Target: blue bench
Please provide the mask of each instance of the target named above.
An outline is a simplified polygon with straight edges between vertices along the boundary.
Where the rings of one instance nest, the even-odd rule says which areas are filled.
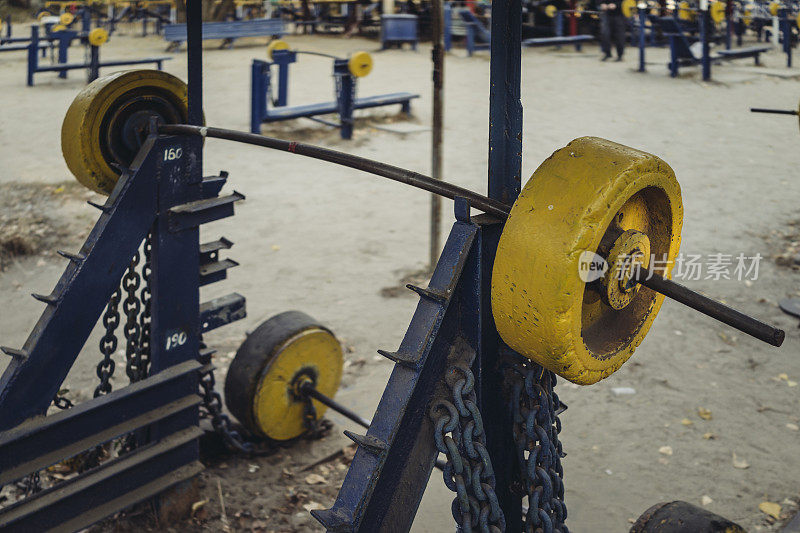
[[[692,44],[702,41],[689,39],[680,26],[677,20],[672,17],[659,17],[651,19],[653,24],[658,27],[669,40],[670,52],[670,60],[668,64],[671,77],[677,77],[681,66],[691,66],[703,63],[703,57],[698,57],[691,49]],[[747,47],[725,50],[720,50],[711,55],[706,60],[711,61],[730,60],[753,57],[756,65],[760,64],[760,54],[772,49],[770,45],[756,45]]]
[[[253,20],[218,22],[207,22],[202,24],[202,40],[217,39],[223,39],[220,48],[232,46],[235,39],[239,38],[260,36],[279,37],[286,33],[284,21],[280,19],[257,19]],[[168,49],[179,48],[181,43],[187,41],[187,30],[185,22],[180,24],[169,24],[164,26],[164,39],[170,43]]]
[[[297,52],[286,50],[273,51],[272,62],[254,59],[251,68],[251,133],[261,133],[261,124],[300,118],[308,118],[340,129],[340,134],[343,139],[352,139],[354,110],[399,104],[403,113],[410,114],[412,99],[419,98],[418,94],[400,92],[364,97],[356,97],[356,78],[349,71],[347,59],[334,58],[334,70],[336,101],[292,106],[288,106],[289,65],[297,61]],[[271,102],[273,76],[271,69],[273,65],[277,66],[277,98]],[[340,123],[334,123],[318,118],[318,115],[338,113]]]
[[[588,42],[594,41],[595,39],[594,35],[584,34],[580,35],[534,38],[523,40],[522,45],[526,47],[545,47],[567,45],[574,45],[577,51],[581,51],[582,44]]]

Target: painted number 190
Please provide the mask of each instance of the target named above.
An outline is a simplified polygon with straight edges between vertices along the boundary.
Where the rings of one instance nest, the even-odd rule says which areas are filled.
[[[178,147],[179,148],[170,148],[164,150],[164,161],[171,161],[176,160],[181,158],[182,154],[182,148]]]
[[[167,337],[166,346],[167,351],[177,348],[185,344],[187,340],[187,334],[184,332],[177,332]]]

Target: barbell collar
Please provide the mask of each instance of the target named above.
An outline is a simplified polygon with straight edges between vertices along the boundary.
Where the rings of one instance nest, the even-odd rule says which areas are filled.
[[[636,281],[646,287],[715,319],[771,345],[777,347],[781,346],[785,338],[785,332],[742,313],[722,303],[702,295],[668,279],[662,277],[645,268],[640,267],[635,277]]]

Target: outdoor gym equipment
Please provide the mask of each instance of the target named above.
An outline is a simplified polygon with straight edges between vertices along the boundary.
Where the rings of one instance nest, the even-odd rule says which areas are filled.
[[[40,66],[38,52],[41,48],[39,40],[39,28],[34,25],[31,29],[31,37],[28,45],[27,86],[34,86],[34,74],[44,72],[58,72],[60,78],[66,78],[68,70],[79,70],[86,69],[88,82],[92,82],[99,77],[99,68],[108,67],[148,64],[155,64],[157,68],[161,70],[163,62],[172,58],[168,56],[108,61],[100,61],[100,48],[108,39],[108,32],[102,28],[96,28],[84,35],[72,30],[62,29],[51,33],[51,38],[58,41],[58,61],[50,65]],[[68,48],[73,40],[79,40],[88,51],[88,61],[81,63],[67,63]]]
[[[682,207],[676,178],[667,164],[656,156],[598,138],[579,138],[542,163],[520,193],[521,156],[520,49],[520,3],[496,2],[493,11],[495,41],[491,56],[489,187],[487,196],[397,167],[324,148],[204,125],[202,102],[202,49],[200,0],[188,0],[188,85],[160,71],[132,71],[99,79],[76,96],[62,125],[62,147],[68,167],[83,185],[109,195],[94,228],[78,253],[60,252],[69,265],[51,294],[34,296],[47,306],[22,349],[3,348],[13,358],[0,381],[0,484],[26,479],[30,492],[0,511],[0,530],[77,530],[199,473],[198,448],[200,406],[232,449],[258,451],[230,427],[214,388],[214,368],[202,334],[246,316],[244,297],[235,293],[200,304],[199,286],[224,279],[227,266],[219,255],[232,244],[223,238],[200,245],[198,226],[232,215],[239,192],[219,196],[228,174],[203,177],[203,146],[208,137],[247,143],[332,162],[405,183],[455,200],[455,222],[427,287],[409,287],[421,297],[399,350],[379,352],[396,363],[379,405],[365,435],[349,434],[359,445],[333,509],[312,512],[329,531],[408,531],[439,453],[445,453],[444,480],[458,495],[451,509],[461,529],[567,531],[558,415],[564,408],[554,390],[557,374],[584,384],[607,376],[628,358],[657,313],[665,295],[776,346],[782,344],[783,332],[667,280],[670,267],[647,264],[646,250],[675,254],[680,237]],[[335,389],[342,356],[329,330],[306,315],[290,312],[261,325],[240,348],[228,379],[246,385],[230,405],[253,431],[280,439],[314,427]],[[96,397],[73,407],[59,394],[62,382],[100,316],[104,326]],[[596,254],[608,264],[628,251],[632,261],[610,265],[621,278],[579,282],[579,250]],[[89,467],[52,487],[40,487],[40,476],[49,466],[71,458]],[[564,309],[536,309],[557,283],[577,292],[572,296],[557,293],[558,302],[580,306],[587,313],[567,312],[564,325],[555,318]],[[118,328],[123,331],[129,385],[111,391]],[[644,528],[689,512],[671,504],[651,508],[640,520]],[[116,441],[119,457],[105,458],[102,451]],[[578,193],[557,196],[567,182]],[[65,410],[43,417],[52,403]],[[541,320],[541,337],[528,323]],[[575,346],[584,330],[589,344]],[[274,380],[278,368],[290,379]]]
[[[407,92],[401,92],[365,97],[356,97],[357,79],[368,75],[372,69],[372,57],[367,52],[357,52],[345,59],[322,53],[289,50],[289,46],[285,41],[277,40],[270,43],[267,49],[268,61],[253,59],[251,70],[251,133],[260,133],[262,124],[305,117],[327,125],[339,128],[342,139],[352,139],[354,110],[400,104],[403,113],[410,114],[412,100],[420,95]],[[292,106],[288,106],[289,78],[289,65],[297,61],[297,54],[326,57],[333,60],[333,76],[336,101]],[[272,98],[273,65],[277,68],[277,81],[278,91],[277,98]],[[318,116],[338,112],[339,122],[335,123],[319,118]]]

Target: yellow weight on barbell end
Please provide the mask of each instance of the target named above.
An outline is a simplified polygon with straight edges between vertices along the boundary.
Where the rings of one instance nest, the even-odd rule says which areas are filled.
[[[625,18],[629,18],[633,16],[637,13],[637,4],[636,0],[623,0],[621,6],[621,10]]]
[[[502,339],[516,351],[570,381],[583,385],[595,383],[619,369],[642,341],[662,304],[664,297],[642,286],[628,305],[618,311],[603,300],[601,287],[580,273],[586,259],[602,253],[616,232],[632,230],[644,234],[661,268],[651,268],[667,277],[679,248],[683,211],[679,186],[671,168],[659,157],[599,138],[585,137],[575,140],[542,163],[525,186],[512,208],[501,235],[493,268],[491,298],[494,321]]]
[[[287,50],[290,48],[288,43],[282,40],[273,40],[268,44],[267,49],[267,55],[268,59],[272,60],[273,51],[278,50]]]
[[[121,130],[124,126],[124,121],[141,108],[142,103],[151,106],[164,123],[185,123],[188,119],[188,92],[186,84],[178,78],[163,71],[151,70],[135,70],[119,72],[99,78],[82,89],[75,98],[67,111],[62,125],[61,136],[62,153],[68,168],[81,184],[94,191],[107,195],[112,192],[119,178],[119,172],[111,163],[127,168],[138,150],[130,147],[109,145],[122,139]]]
[[[779,2],[771,2],[769,5],[769,11],[772,16],[777,16],[778,12],[781,7],[781,3]]]
[[[547,5],[544,10],[547,17],[551,18],[555,17],[558,10],[556,6],[554,5]]]
[[[67,26],[71,24],[74,20],[74,18],[75,18],[73,14],[68,12],[64,12],[66,13],[61,14],[59,20],[60,24]]]
[[[723,2],[719,1],[715,1],[710,4],[710,18],[716,23],[721,23],[725,21],[726,15],[726,6]]]
[[[109,36],[108,31],[103,28],[95,28],[89,32],[88,36],[88,40],[91,45],[96,46],[100,46],[107,42]]]
[[[370,73],[373,67],[373,61],[371,55],[368,53],[363,51],[359,51],[350,56],[348,60],[348,69],[351,74],[356,77],[365,77]]]
[[[684,0],[678,4],[678,18],[685,21],[693,19],[694,14],[690,8],[689,2]]]
[[[288,311],[270,318],[253,331],[239,348],[229,368],[225,383],[225,400],[229,410],[250,431],[277,441],[294,439],[307,431],[304,414],[305,402],[300,393],[300,386],[306,381],[313,381],[317,390],[328,397],[334,396],[340,384],[343,368],[343,354],[341,345],[332,332],[307,315],[298,311]],[[314,400],[317,419],[322,417],[326,409],[324,405]]]
[[[799,12],[795,19],[796,24],[800,29],[800,14]]]

